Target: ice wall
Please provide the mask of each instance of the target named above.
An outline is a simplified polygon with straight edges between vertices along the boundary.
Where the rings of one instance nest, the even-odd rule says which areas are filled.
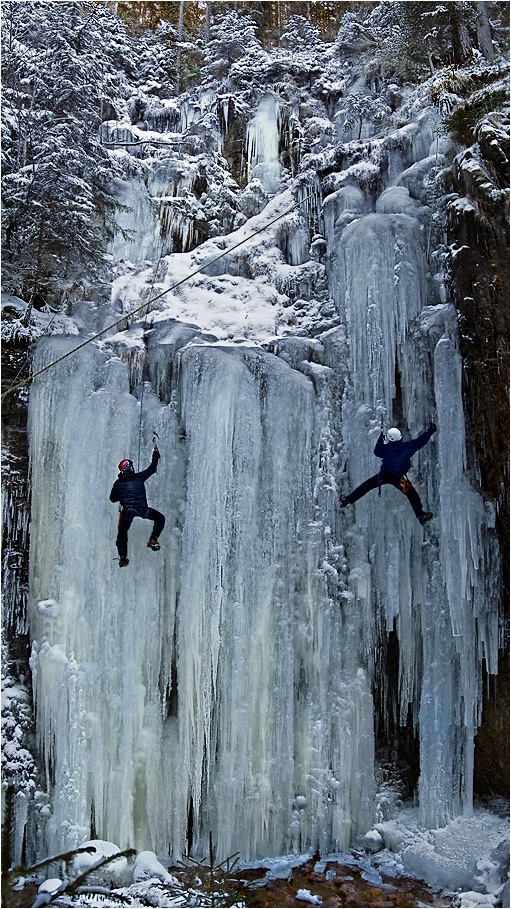
[[[495,673],[497,649],[499,561],[492,532],[493,518],[470,483],[465,471],[465,440],[457,321],[454,306],[440,301],[441,275],[434,275],[435,263],[427,260],[428,217],[402,186],[389,186],[375,201],[348,184],[325,200],[331,288],[347,332],[350,354],[349,373],[344,395],[342,434],[347,470],[340,483],[345,493],[378,471],[379,462],[372,453],[383,417],[386,427],[398,424],[409,438],[418,436],[433,419],[439,431],[414,460],[410,476],[421,496],[424,508],[432,511],[436,518],[423,530],[406,500],[388,486],[363,498],[352,508],[343,512],[339,533],[347,534],[351,584],[360,608],[389,631],[395,626],[399,641],[399,706],[401,723],[405,725],[409,703],[420,737],[419,803],[421,820],[429,827],[440,826],[456,815],[472,811],[473,738],[481,717],[482,690],[481,658],[484,654]],[[377,686],[386,688],[376,661],[374,667]],[[435,159],[428,157],[429,170]]]
[[[207,854],[210,831],[221,858],[239,851],[244,859],[319,848],[323,852],[345,848],[374,823],[374,689],[384,697],[388,680],[379,658],[386,635],[395,628],[399,643],[399,721],[406,724],[410,709],[420,740],[419,802],[422,822],[433,827],[472,809],[473,736],[481,715],[481,658],[496,669],[498,562],[490,512],[470,484],[465,472],[461,369],[454,307],[437,291],[442,282],[426,252],[430,210],[398,182],[404,169],[424,161],[424,175],[433,165],[430,115],[391,142],[392,164],[380,173],[379,195],[367,190],[363,164],[325,199],[321,218],[314,204],[313,232],[325,253],[334,328],[293,333],[277,319],[280,306],[307,308],[305,296],[324,295],[323,265],[307,257],[306,230],[300,221],[298,241],[268,231],[181,290],[152,319],[66,360],[33,382],[30,405],[32,471],[31,576],[32,665],[39,741],[48,792],[39,805],[39,852],[60,852],[96,835],[118,844],[180,857],[184,849]],[[420,528],[407,501],[390,487],[368,496],[351,509],[339,510],[338,497],[378,470],[373,450],[382,417],[416,435],[434,418],[439,433],[415,459],[411,477],[436,520]],[[120,458],[137,455],[141,425],[142,468],[149,461],[153,429],[163,458],[148,486],[149,502],[167,515],[160,554],[146,549],[148,527],[136,520],[130,533],[130,568],[119,571],[115,557],[116,511],[107,499]],[[211,253],[206,243],[196,254],[165,257],[160,274],[146,266],[113,286],[112,306],[137,304],[157,278],[169,284]],[[270,165],[278,151],[278,98],[267,95],[248,129],[251,162],[275,181]],[[33,369],[59,355],[68,341],[40,342]],[[140,235],[154,236],[154,213],[140,216]],[[286,211],[290,200],[284,194],[271,202]],[[154,171],[160,195],[167,176]],[[268,325],[280,336],[268,343]],[[232,243],[221,237],[215,251]]]
[[[151,432],[156,427],[162,456],[157,475],[148,482],[149,501],[168,517],[159,555],[144,546],[149,530],[138,520],[130,532],[130,567],[120,572],[114,557],[116,510],[107,499],[120,457],[137,452],[140,405],[129,387],[129,369],[108,347],[87,348],[84,358],[67,359],[33,386],[31,409],[32,469],[34,505],[31,542],[32,666],[40,742],[51,799],[39,849],[52,851],[76,845],[89,835],[90,819],[101,836],[120,845],[181,853],[188,846],[202,853],[211,830],[219,856],[240,851],[244,858],[308,847],[343,848],[370,824],[373,777],[372,704],[369,685],[356,642],[362,631],[360,615],[343,615],[329,593],[324,528],[315,520],[314,492],[324,472],[318,461],[318,431],[313,383],[281,359],[252,346],[217,346],[187,338],[172,321],[149,346],[148,370],[163,402],[146,385],[142,423],[144,462],[149,459]],[[61,348],[49,343],[39,349],[39,359],[53,357]],[[193,842],[187,842],[190,815],[193,819]]]

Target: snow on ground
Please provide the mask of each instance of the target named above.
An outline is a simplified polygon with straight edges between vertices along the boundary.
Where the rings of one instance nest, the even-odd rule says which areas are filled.
[[[412,877],[424,880],[431,886],[444,890],[457,892],[457,898],[464,901],[452,904],[466,907],[497,906],[502,896],[506,899],[501,905],[509,907],[509,819],[504,819],[484,809],[476,809],[472,818],[457,818],[443,828],[427,831],[418,826],[416,809],[408,809],[400,813],[395,819],[376,824],[375,828],[383,838],[385,850],[375,856],[375,863],[382,869],[392,868],[395,863]]]
[[[434,904],[469,909],[509,908],[509,821],[485,809],[477,809],[472,818],[457,818],[445,827],[435,830],[425,830],[417,825],[417,809],[405,808],[392,820],[377,824],[368,834],[369,851],[356,850],[328,855],[315,863],[310,887],[297,890],[296,899],[304,904],[323,905],[326,884],[331,883],[335,894],[335,881],[354,879],[337,876],[331,865],[357,875],[371,887],[380,889],[390,900],[393,889],[389,881],[408,878],[412,881],[423,881],[440,895]],[[125,859],[117,859],[112,866],[106,866],[84,885],[97,886],[96,903],[91,892],[82,903],[73,902],[63,893],[53,904],[63,907],[74,905],[100,906],[119,905],[117,900],[108,901],[106,883],[115,888],[115,894],[126,899],[128,905],[169,907],[191,905],[207,905],[207,895],[201,887],[201,880],[196,876],[197,891],[192,891],[169,872],[152,851],[139,854],[129,869]],[[275,882],[296,878],[301,868],[315,861],[309,854],[293,854],[241,865],[241,871],[261,871],[257,886],[271,889]],[[83,871],[104,856],[114,855],[119,851],[113,844],[94,841],[84,845],[95,846],[94,856],[80,855],[75,860],[75,871]],[[421,901],[410,891],[412,905],[432,905]],[[230,905],[218,892],[217,905]],[[381,843],[384,847],[372,855],[370,850]],[[241,895],[236,906],[243,907],[245,903]]]

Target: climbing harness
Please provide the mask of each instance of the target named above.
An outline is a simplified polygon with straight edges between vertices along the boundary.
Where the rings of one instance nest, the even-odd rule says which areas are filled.
[[[406,496],[412,487],[412,484],[406,475],[402,475],[400,478],[400,488],[403,494]]]
[[[268,228],[316,194],[310,193],[255,231],[232,246],[226,249],[191,272],[157,295],[126,314],[50,363],[30,375],[26,379],[3,392],[0,399],[2,400],[9,394],[32,381],[36,377],[43,373],[107,332],[130,319],[160,299],[167,294],[209,267],[226,255],[232,252]]]

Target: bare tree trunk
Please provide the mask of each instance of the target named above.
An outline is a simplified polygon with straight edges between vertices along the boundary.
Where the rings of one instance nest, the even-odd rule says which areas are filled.
[[[477,9],[476,14],[476,24],[478,48],[486,59],[491,62],[494,60],[495,54],[492,39],[491,27],[486,2],[476,2]]]
[[[181,42],[183,37],[183,32],[184,10],[184,0],[180,0],[179,14],[178,29],[178,41]]]
[[[205,36],[205,44],[207,45],[210,39],[211,19],[211,3],[206,1],[206,13]]]
[[[23,317],[23,325],[27,327],[30,322],[31,313],[37,290],[41,266],[41,262],[43,239],[44,217],[42,216],[40,221],[38,243],[37,261],[32,292]]]
[[[183,34],[184,6],[184,0],[180,0],[179,14],[178,27],[178,43],[182,42]],[[178,47],[177,60],[177,87],[176,85],[177,92],[179,95],[180,87],[180,77],[181,55],[181,49],[182,48]]]
[[[31,123],[36,93],[37,76],[34,76],[32,87],[32,95],[29,109],[22,121],[23,105],[20,92],[17,93],[18,113],[18,131],[17,162],[17,167],[25,167],[27,159],[27,146],[29,135],[29,128]]]
[[[428,44],[428,38],[429,36],[426,37],[425,44],[426,52],[428,57],[428,61],[430,70],[432,76],[434,76],[435,72],[435,70],[433,62],[431,49]]]
[[[456,10],[451,16],[451,37],[454,56],[454,63],[458,64],[465,60],[470,53],[472,49],[468,27],[465,21]]]

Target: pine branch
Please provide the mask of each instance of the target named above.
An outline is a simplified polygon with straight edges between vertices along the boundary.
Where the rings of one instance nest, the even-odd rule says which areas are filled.
[[[87,869],[72,882],[68,884],[64,891],[72,894],[76,892],[83,882],[88,876],[109,863],[123,857],[130,857],[136,855],[136,850],[131,848],[119,852],[111,856],[105,857],[94,865]]]

